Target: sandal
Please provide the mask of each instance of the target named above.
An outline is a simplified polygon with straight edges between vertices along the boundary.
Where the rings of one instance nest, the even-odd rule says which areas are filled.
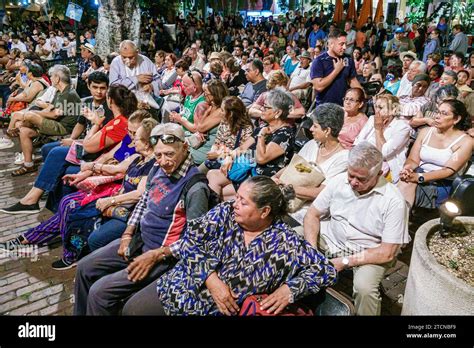
[[[8,129],[6,132],[7,135],[11,138],[18,137],[19,135],[19,129],[17,128],[11,128],[13,129]]]
[[[34,165],[31,167],[27,167],[23,165],[20,168],[12,172],[11,175],[14,177],[25,175],[25,174],[35,172],[37,171],[37,167],[38,166]]]

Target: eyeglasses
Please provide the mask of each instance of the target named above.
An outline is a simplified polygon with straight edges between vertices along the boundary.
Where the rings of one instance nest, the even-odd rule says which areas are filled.
[[[350,103],[355,103],[359,102],[359,100],[355,100],[351,98],[344,97],[343,100],[344,101]]]
[[[180,141],[178,142],[182,142],[182,140],[176,136],[174,135],[168,134],[164,134],[162,135],[158,135],[150,136],[149,141],[152,146],[154,146],[159,142],[157,141],[161,140],[163,144],[170,144]]]
[[[190,77],[190,78],[193,82],[195,85],[196,83],[195,81],[191,70],[188,70],[187,72],[187,76]]]

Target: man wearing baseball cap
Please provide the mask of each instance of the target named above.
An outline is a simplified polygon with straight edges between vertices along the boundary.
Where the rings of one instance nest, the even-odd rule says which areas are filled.
[[[310,75],[310,65],[312,60],[311,55],[308,51],[305,51],[298,57],[300,62],[298,67],[294,71],[291,76],[289,84],[289,91],[295,95],[301,102],[305,101],[308,95],[308,88],[312,85]]]
[[[400,27],[395,30],[395,37],[388,42],[385,51],[384,55],[388,58],[387,66],[398,64],[399,56],[400,58],[400,53],[404,52],[409,51],[415,52],[415,47],[413,43],[409,38],[405,37],[405,33],[404,28]]]
[[[82,259],[78,264],[75,283],[75,315],[117,315],[125,301],[147,287],[155,282],[157,278],[173,267],[176,261],[167,247],[173,244],[177,246],[186,226],[186,222],[199,217],[208,211],[209,187],[202,181],[198,181],[190,187],[186,184],[199,172],[188,150],[183,129],[180,125],[168,123],[158,125],[151,131],[150,142],[153,146],[156,159],[155,167],[150,171],[145,192],[128,220],[128,225],[122,237]],[[136,237],[140,234],[142,246],[137,248]],[[131,245],[132,237],[135,241]]]

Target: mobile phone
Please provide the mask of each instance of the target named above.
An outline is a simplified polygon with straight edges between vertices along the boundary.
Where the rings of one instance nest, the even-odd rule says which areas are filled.
[[[76,146],[76,157],[78,160],[82,160],[84,155],[83,147],[82,144],[78,144],[74,145]]]

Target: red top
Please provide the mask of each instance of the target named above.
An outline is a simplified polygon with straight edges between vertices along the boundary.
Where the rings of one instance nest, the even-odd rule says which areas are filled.
[[[100,150],[104,149],[105,146],[106,136],[114,141],[114,145],[122,141],[125,136],[127,135],[128,131],[128,122],[127,118],[122,115],[118,115],[120,116],[114,118],[108,122],[105,126],[103,126],[99,132],[101,133],[100,144]]]

